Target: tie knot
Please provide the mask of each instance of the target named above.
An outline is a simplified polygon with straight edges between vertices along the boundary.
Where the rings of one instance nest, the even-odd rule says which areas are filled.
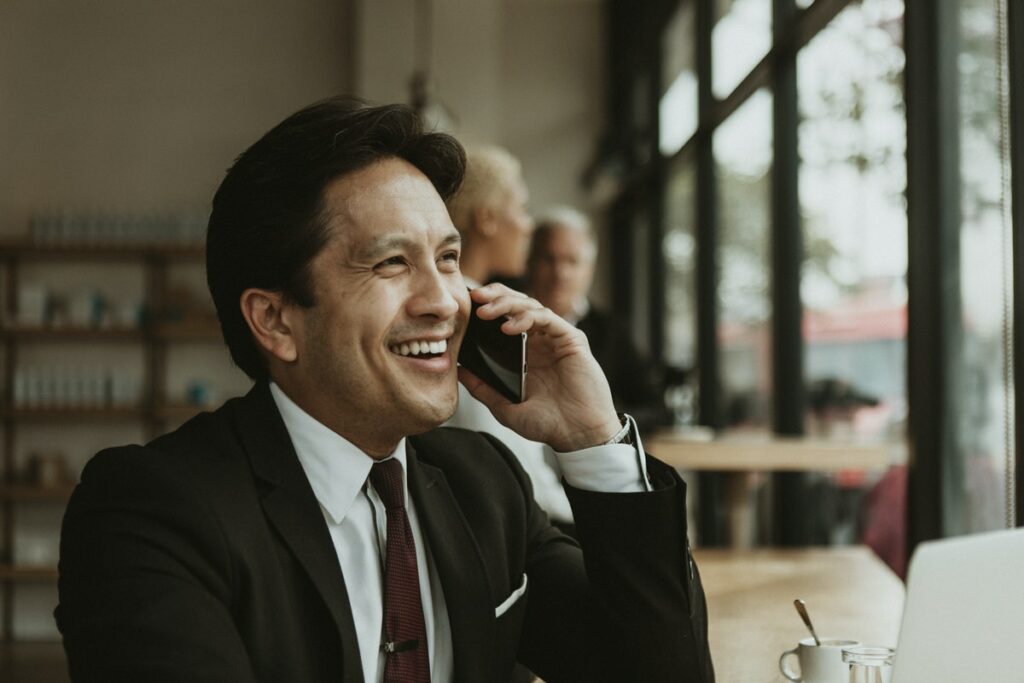
[[[371,483],[383,502],[386,509],[404,509],[404,498],[402,468],[400,462],[393,457],[387,460],[375,463],[372,467],[369,477]]]

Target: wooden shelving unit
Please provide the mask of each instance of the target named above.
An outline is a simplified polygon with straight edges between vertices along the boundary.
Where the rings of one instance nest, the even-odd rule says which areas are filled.
[[[58,570],[54,567],[22,567],[7,565],[0,565],[0,579],[9,582],[49,582],[56,581],[58,577]]]
[[[15,586],[24,583],[53,583],[57,578],[57,567],[18,566],[14,555],[15,521],[20,505],[65,505],[73,490],[73,483],[45,486],[20,481],[16,470],[15,449],[17,431],[22,424],[82,422],[143,421],[147,434],[154,436],[163,431],[169,423],[184,420],[201,411],[200,407],[169,402],[166,397],[167,348],[169,344],[220,340],[220,331],[214,320],[152,323],[138,328],[100,328],[0,326],[0,345],[3,349],[4,375],[0,398],[0,423],[3,427],[3,441],[0,456],[0,513],[4,517],[0,535],[0,592],[3,598],[3,611],[0,615],[0,643],[11,643],[13,632]],[[110,405],[91,407],[66,406],[29,407],[15,405],[14,376],[18,364],[19,348],[27,344],[142,344],[145,366],[141,399],[138,405]],[[6,320],[15,321],[20,266],[24,263],[76,264],[81,263],[142,263],[145,273],[144,299],[147,303],[160,302],[167,286],[168,265],[186,262],[202,263],[205,251],[201,245],[160,244],[86,245],[0,241],[0,262],[4,270]]]

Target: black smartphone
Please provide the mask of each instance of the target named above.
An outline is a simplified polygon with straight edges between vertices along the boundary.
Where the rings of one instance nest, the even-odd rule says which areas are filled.
[[[490,386],[512,401],[518,403],[525,399],[525,385],[527,370],[527,334],[509,335],[499,329],[507,318],[503,316],[493,320],[482,320],[477,315],[478,304],[473,302],[466,331],[457,361]]]

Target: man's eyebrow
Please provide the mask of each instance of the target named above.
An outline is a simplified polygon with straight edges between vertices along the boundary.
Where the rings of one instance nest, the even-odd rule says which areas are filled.
[[[373,260],[394,251],[400,251],[418,248],[418,241],[402,235],[383,236],[362,248],[355,255],[360,260]],[[442,240],[441,246],[461,245],[462,237],[458,232],[452,231]]]
[[[372,260],[390,252],[407,248],[412,244],[412,240],[406,237],[397,235],[379,238],[364,246],[357,251],[356,256],[359,260]]]

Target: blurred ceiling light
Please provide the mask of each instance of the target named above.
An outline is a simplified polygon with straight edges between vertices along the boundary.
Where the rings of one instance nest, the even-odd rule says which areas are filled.
[[[449,133],[455,133],[459,122],[451,109],[436,96],[434,82],[429,75],[432,61],[433,29],[433,0],[417,0],[415,8],[414,50],[416,57],[416,64],[409,81],[410,93],[410,104],[420,117],[427,129]]]

